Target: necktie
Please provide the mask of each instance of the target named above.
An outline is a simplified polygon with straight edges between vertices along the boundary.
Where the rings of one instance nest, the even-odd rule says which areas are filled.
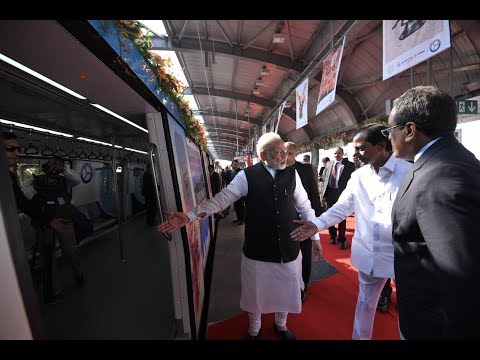
[[[337,168],[338,162],[335,162],[333,166],[330,179],[330,183],[329,186],[333,188],[337,188],[336,184],[337,172]]]

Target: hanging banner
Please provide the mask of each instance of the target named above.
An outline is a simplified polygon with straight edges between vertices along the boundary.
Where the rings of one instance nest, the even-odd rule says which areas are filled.
[[[339,71],[345,42],[345,36],[341,45],[340,44],[330,52],[326,58],[323,63],[323,71],[320,88],[319,97],[317,105],[316,114],[320,113],[322,111],[332,103],[335,99],[336,88],[338,75]]]
[[[296,89],[296,130],[304,126],[308,123],[308,84],[309,82],[307,77]]]
[[[278,119],[274,132],[277,133],[278,133],[278,129],[280,120],[282,116],[284,109],[286,105],[286,101],[284,101],[280,106],[278,115]]]
[[[383,81],[433,56],[450,47],[450,29],[448,20],[383,20]]]

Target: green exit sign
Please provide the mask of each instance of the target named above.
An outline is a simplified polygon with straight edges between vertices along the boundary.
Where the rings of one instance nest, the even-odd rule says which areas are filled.
[[[477,114],[478,112],[478,104],[477,100],[456,100],[457,112],[459,114]]]

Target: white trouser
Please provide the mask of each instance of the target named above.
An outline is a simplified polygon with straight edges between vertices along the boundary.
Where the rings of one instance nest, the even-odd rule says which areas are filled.
[[[370,340],[372,337],[374,320],[377,306],[382,290],[386,282],[387,278],[382,278],[371,276],[360,271],[358,272],[359,286],[359,290],[355,314],[352,338],[354,340]]]
[[[261,313],[252,313],[248,312],[249,318],[249,326],[250,324],[249,332],[251,335],[255,335],[259,333],[261,326]],[[282,328],[286,326],[286,324],[288,313],[286,312],[276,312],[275,315],[275,324],[280,328]]]

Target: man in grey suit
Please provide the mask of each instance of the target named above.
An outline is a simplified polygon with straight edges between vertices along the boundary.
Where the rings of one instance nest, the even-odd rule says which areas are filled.
[[[388,121],[390,127],[382,132],[391,139],[395,157],[415,162],[412,169],[407,173],[399,189],[392,211],[392,227],[395,251],[394,260],[400,329],[404,339],[480,339],[480,240],[477,227],[480,216],[480,163],[473,154],[457,141],[454,135],[457,119],[455,102],[451,97],[432,86],[419,86],[408,90],[396,100]]]

